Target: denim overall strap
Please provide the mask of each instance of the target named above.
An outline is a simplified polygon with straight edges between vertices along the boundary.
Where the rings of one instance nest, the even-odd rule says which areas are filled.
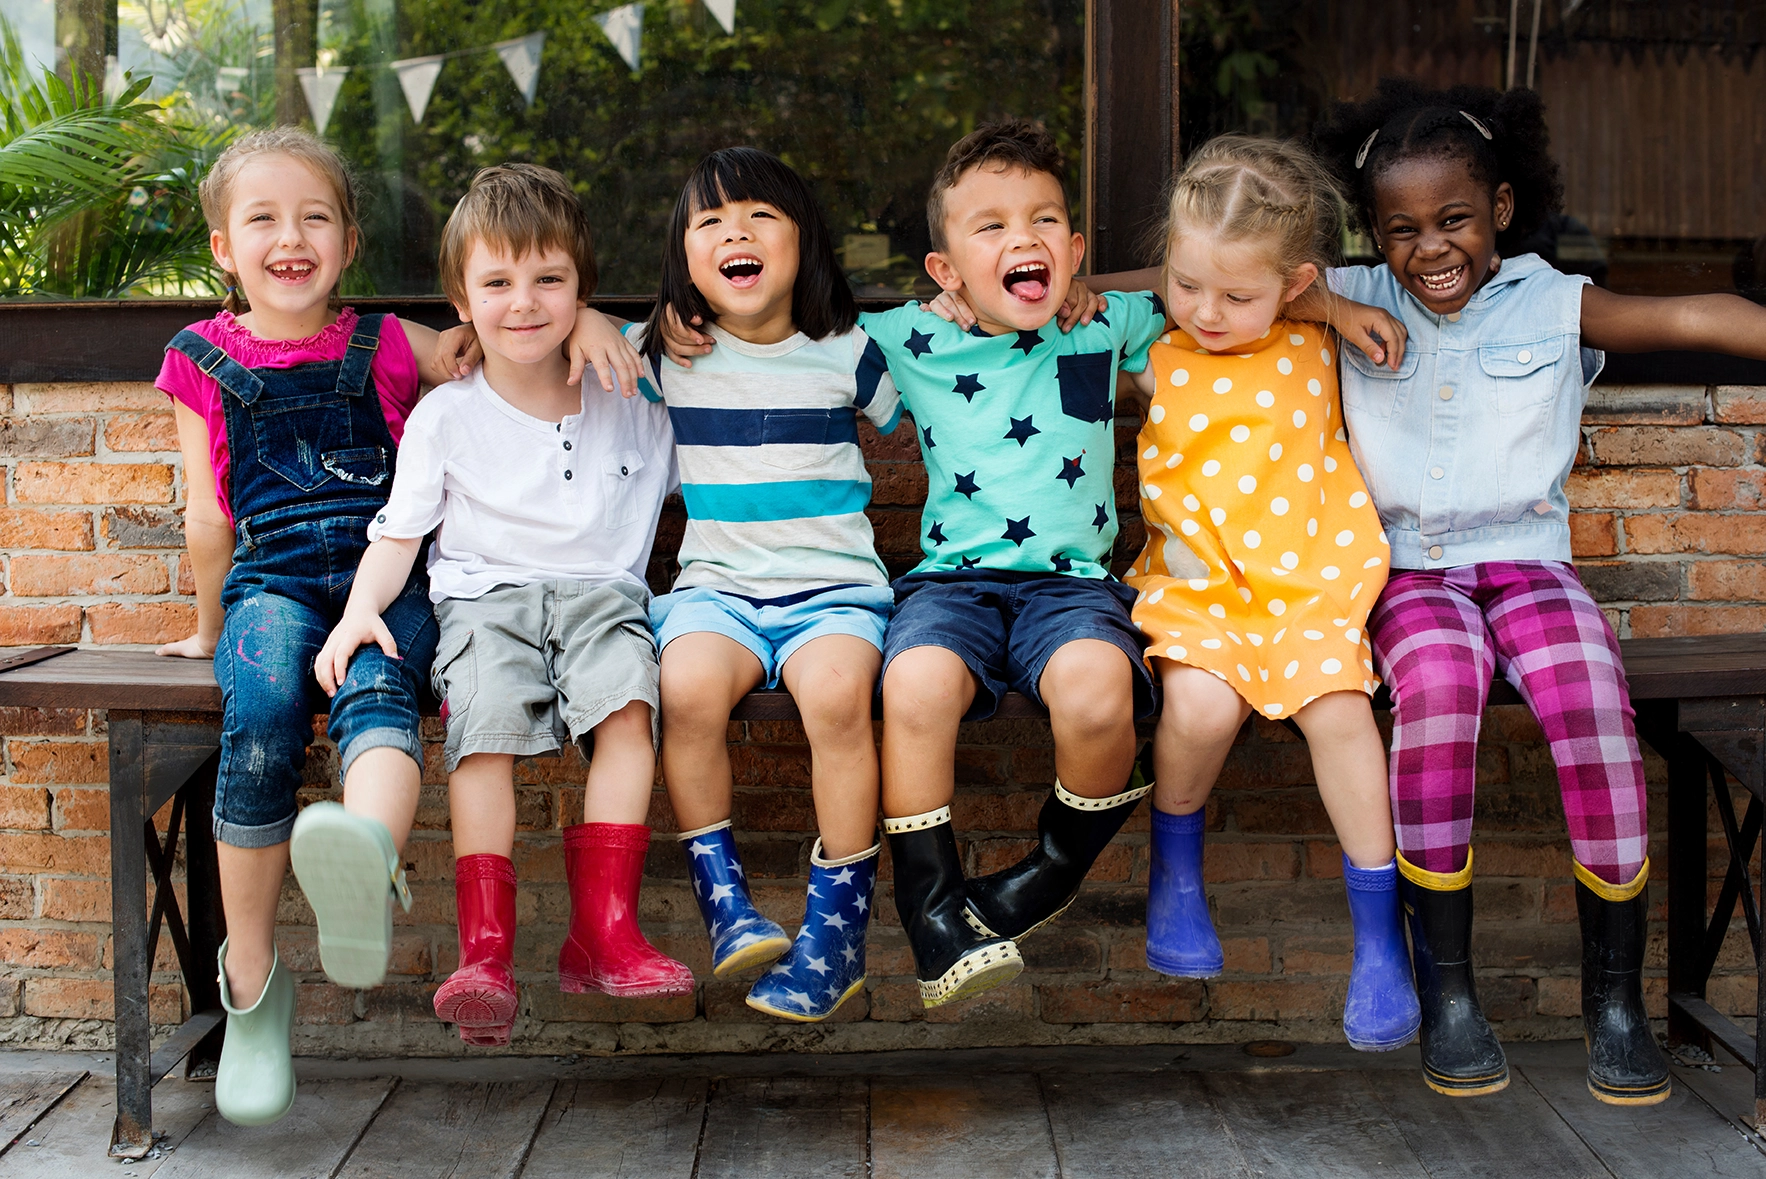
[[[227,354],[220,345],[214,344],[190,329],[182,329],[167,347],[184,355],[202,371],[249,406],[262,391],[263,383],[251,371]]]
[[[367,386],[372,360],[380,344],[380,332],[385,318],[384,314],[372,314],[361,317],[351,335],[346,353],[339,370],[337,391],[349,396],[359,396]]]

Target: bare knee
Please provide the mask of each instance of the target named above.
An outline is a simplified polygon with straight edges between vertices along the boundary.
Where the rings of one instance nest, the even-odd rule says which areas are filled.
[[[1209,672],[1185,665],[1169,665],[1163,678],[1164,703],[1159,725],[1161,730],[1187,747],[1218,748],[1231,744],[1250,712],[1250,706],[1236,690]]]
[[[1058,715],[1061,722],[1091,732],[1133,723],[1134,693],[1134,672],[1126,655],[1113,645],[1099,640],[1079,640],[1062,645],[1050,658],[1039,681],[1039,689],[1052,715]]]
[[[1339,742],[1368,737],[1378,740],[1378,731],[1368,696],[1360,692],[1343,690],[1328,693],[1307,704],[1295,714],[1293,719],[1309,742],[1328,737]]]
[[[731,711],[728,691],[725,685],[691,671],[668,666],[663,669],[660,696],[665,728],[671,736],[690,739],[724,739]]]
[[[909,729],[931,729],[945,727],[966,711],[975,691],[974,678],[959,656],[943,648],[921,647],[902,652],[891,662],[884,676],[883,691],[885,714],[889,723]]]
[[[872,718],[873,680],[854,669],[833,665],[824,665],[806,671],[796,684],[795,698],[806,732],[813,737],[822,736],[838,739],[852,736],[862,729],[868,735]]]

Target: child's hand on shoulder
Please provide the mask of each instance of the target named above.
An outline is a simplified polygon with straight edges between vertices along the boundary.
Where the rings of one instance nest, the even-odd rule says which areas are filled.
[[[1090,325],[1094,316],[1107,309],[1107,300],[1103,294],[1092,292],[1089,287],[1082,279],[1075,277],[1071,281],[1066,299],[1057,311],[1056,322],[1063,333],[1070,332],[1076,325]]]
[[[314,675],[328,697],[333,697],[346,676],[349,663],[359,648],[371,644],[378,645],[390,658],[399,658],[397,645],[379,614],[346,607],[343,616],[329,636],[315,660]]]
[[[977,318],[969,304],[956,292],[942,291],[934,299],[919,304],[920,310],[934,314],[966,331],[975,326]]]
[[[218,643],[218,638],[206,638],[199,633],[180,640],[160,645],[155,651],[155,655],[162,656],[200,659],[212,657]]]
[[[1347,342],[1360,349],[1375,365],[1386,364],[1395,371],[1400,368],[1407,343],[1407,330],[1401,320],[1380,308],[1339,298],[1331,300],[1333,307],[1328,323]]]
[[[586,366],[594,365],[604,392],[614,392],[616,378],[619,392],[628,399],[638,393],[638,381],[642,371],[642,358],[621,331],[618,323],[593,308],[579,308],[575,328],[566,346],[570,362],[567,384],[576,385],[582,380]]]
[[[454,379],[462,379],[468,376],[483,358],[483,351],[474,327],[470,324],[461,324],[438,333],[433,360],[433,369],[451,374]]]
[[[701,316],[694,316],[690,325],[683,324],[672,306],[665,311],[661,333],[666,357],[673,363],[684,369],[692,368],[692,357],[710,353],[716,341],[708,334],[697,330],[703,323]]]

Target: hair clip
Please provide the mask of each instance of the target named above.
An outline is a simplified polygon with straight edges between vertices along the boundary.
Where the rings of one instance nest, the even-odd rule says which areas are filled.
[[[1487,126],[1480,120],[1464,110],[1458,112],[1474,126],[1481,135],[1487,140],[1493,140],[1493,135]]]
[[[1354,165],[1358,171],[1363,167],[1370,151],[1379,133],[1379,129],[1377,128],[1368,137],[1361,146],[1355,158]]]

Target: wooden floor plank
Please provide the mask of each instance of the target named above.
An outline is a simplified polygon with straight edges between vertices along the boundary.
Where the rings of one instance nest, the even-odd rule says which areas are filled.
[[[402,1083],[376,1117],[337,1175],[342,1179],[511,1179],[519,1170],[551,1098],[555,1081],[484,1083]]]
[[[674,1077],[644,1081],[588,1081],[559,1083],[535,1140],[521,1179],[691,1179],[698,1146],[709,1083],[701,1078]]]
[[[293,1108],[281,1121],[262,1127],[238,1127],[210,1113],[159,1171],[155,1179],[330,1179],[397,1082],[392,1079],[374,1079],[303,1082],[299,1087]]]
[[[1262,1073],[1204,1073],[1205,1086],[1254,1173],[1309,1179],[1360,1179],[1369,1175],[1428,1177],[1428,1173],[1384,1108],[1372,1097],[1359,1072],[1307,1072],[1270,1070]]]
[[[0,1079],[0,1152],[4,1152],[7,1146],[88,1075],[84,1069],[22,1074]]]
[[[1519,1071],[1598,1156],[1617,1179],[1658,1179],[1662,1176],[1698,1176],[1702,1179],[1727,1179],[1732,1176],[1758,1179],[1766,1171],[1760,1152],[1731,1125],[1683,1085],[1677,1085],[1667,1101],[1651,1107],[1618,1107],[1596,1101],[1587,1089],[1585,1069],[1532,1067]]]
[[[718,1080],[709,1098],[697,1172],[699,1179],[860,1179],[866,1172],[868,1080],[864,1078],[815,1078],[791,1077]]]
[[[1523,1175],[1550,1176],[1554,1179],[1610,1179],[1609,1172],[1545,1099],[1527,1083],[1513,1083],[1499,1093],[1470,1098],[1448,1098],[1427,1088],[1418,1072],[1367,1072],[1362,1075],[1433,1179],[1508,1179]]]
[[[103,1074],[91,1074],[76,1087],[0,1159],[0,1174],[10,1179],[73,1179],[93,1175],[117,1175],[116,1164],[106,1154],[116,1110],[114,1077]],[[154,1130],[165,1136],[160,1144],[162,1152],[173,1151],[212,1110],[213,1085],[168,1078],[155,1087],[153,1094]],[[151,1176],[172,1156],[167,1152],[128,1164],[127,1169],[140,1179]]]
[[[1036,1076],[1023,1074],[996,1074],[976,1076],[947,1075],[873,1079],[871,1098],[872,1176],[876,1179],[915,1179],[934,1174],[1012,1176],[1016,1179],[1056,1179],[1059,1173],[1047,1118]]]
[[[1674,1068],[1675,1086],[1687,1085],[1708,1105],[1732,1124],[1758,1148],[1766,1153],[1766,1134],[1751,1124],[1754,1114],[1754,1074],[1746,1066],[1731,1062],[1717,1067],[1715,1071],[1699,1068]]]
[[[1205,1087],[1204,1074],[1187,1071],[1132,1075],[1043,1076],[1042,1084],[1062,1179],[1120,1179],[1155,1175],[1172,1179],[1250,1179],[1252,1172]]]

